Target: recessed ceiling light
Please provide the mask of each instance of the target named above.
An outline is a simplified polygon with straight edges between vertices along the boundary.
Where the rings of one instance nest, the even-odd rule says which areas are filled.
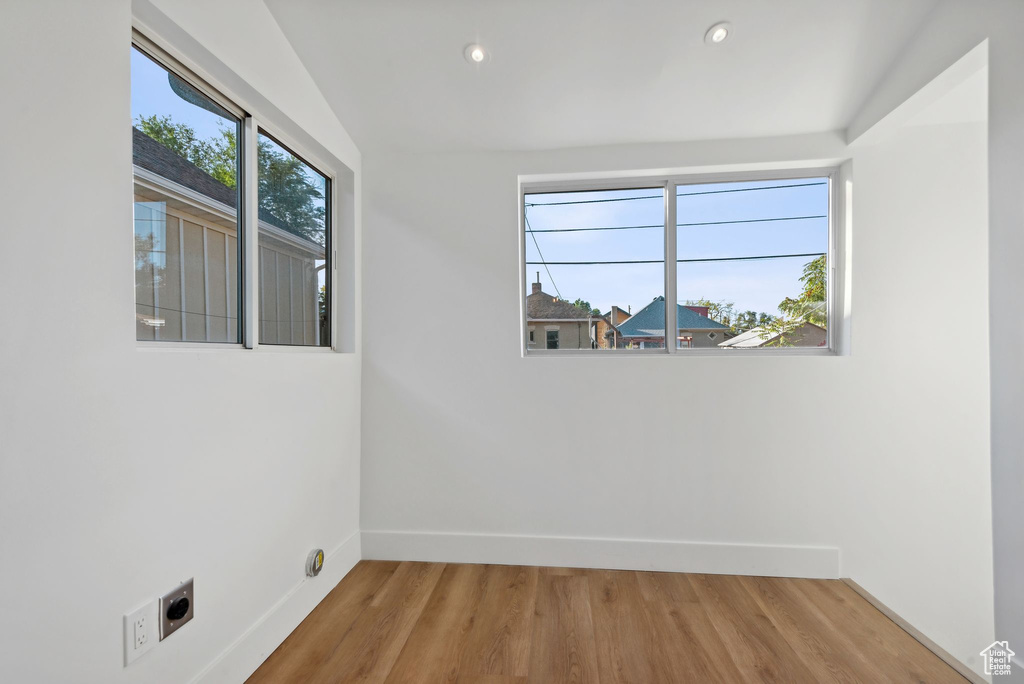
[[[465,47],[464,54],[466,60],[473,64],[480,64],[487,60],[488,54],[484,47],[478,44],[470,44]]]
[[[728,38],[731,33],[731,25],[727,22],[719,22],[709,28],[706,33],[704,39],[707,44],[718,44],[723,42]]]

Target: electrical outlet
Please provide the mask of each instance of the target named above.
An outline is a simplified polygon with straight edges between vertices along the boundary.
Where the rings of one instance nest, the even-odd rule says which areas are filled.
[[[161,597],[159,601],[159,612],[160,622],[159,637],[161,641],[177,630],[192,619],[194,615],[195,598],[194,593],[194,579],[189,579],[175,589]]]
[[[149,640],[148,626],[145,615],[135,617],[133,622],[134,630],[134,648],[137,650],[147,644]]]
[[[158,605],[157,601],[153,601],[124,616],[124,638],[125,662],[126,666],[138,658],[153,647],[158,641],[157,635],[158,629]]]

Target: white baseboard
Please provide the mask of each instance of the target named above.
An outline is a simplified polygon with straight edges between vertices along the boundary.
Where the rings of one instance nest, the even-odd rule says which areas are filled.
[[[947,651],[853,580],[849,578],[842,578],[842,581],[893,622],[970,682],[974,684],[987,684],[988,680],[957,659]]]
[[[387,531],[365,531],[361,532],[363,559],[527,565],[767,576],[835,579],[839,577],[839,548],[645,540]]]
[[[323,571],[315,578],[304,578],[282,597],[231,645],[212,662],[191,680],[190,684],[220,684],[224,682],[244,682],[362,558],[360,533],[356,532],[326,555]]]

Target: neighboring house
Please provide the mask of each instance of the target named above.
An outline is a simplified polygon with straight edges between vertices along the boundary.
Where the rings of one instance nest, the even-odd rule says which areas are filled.
[[[589,349],[598,348],[598,321],[608,322],[601,316],[592,314],[552,295],[542,292],[540,282],[534,282],[532,286],[532,293],[526,297],[527,303],[527,341],[528,349]]]
[[[596,335],[599,348],[606,349],[614,349],[620,347],[620,335],[618,331],[618,326],[632,316],[629,312],[613,305],[608,313],[603,315],[597,322]]]
[[[619,347],[646,348],[665,348],[665,299],[660,295],[645,307],[616,327],[620,338]],[[677,318],[678,332],[676,342],[678,348],[716,347],[725,337],[729,327],[707,317],[707,307],[677,305]]]
[[[236,192],[138,129],[133,129],[136,260],[136,339],[234,342],[238,316]],[[260,341],[270,344],[318,344],[322,334],[318,302],[318,270],[325,260],[324,247],[279,226],[284,223],[264,210],[259,211],[259,297]]]
[[[763,327],[756,327],[719,344],[718,346],[724,348],[758,348],[767,346],[818,347],[824,347],[827,343],[827,333],[826,329],[806,321],[783,335],[768,331]]]

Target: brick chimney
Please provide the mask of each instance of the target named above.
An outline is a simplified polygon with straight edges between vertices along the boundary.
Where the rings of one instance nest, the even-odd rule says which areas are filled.
[[[532,284],[532,294],[537,294],[541,292],[541,286],[539,272],[540,271],[536,272],[537,281]]]

